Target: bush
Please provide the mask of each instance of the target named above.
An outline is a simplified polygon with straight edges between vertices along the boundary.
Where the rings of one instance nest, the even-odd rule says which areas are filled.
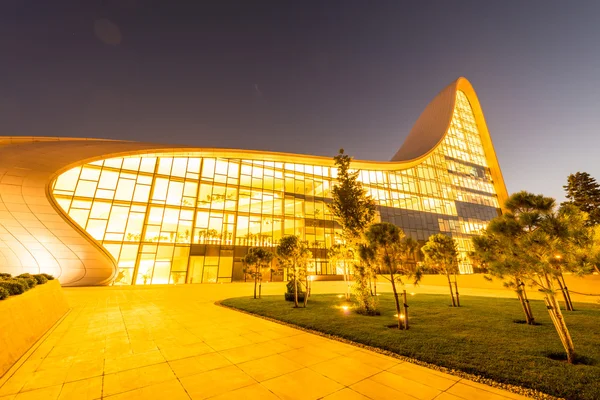
[[[24,273],[16,277],[16,279],[21,279],[27,283],[28,289],[31,289],[37,286],[37,281],[32,275],[28,273]]]
[[[12,277],[11,274],[5,273],[0,273],[0,279],[10,279]]]
[[[4,300],[5,299],[10,295],[8,291],[8,290],[4,289],[6,288],[0,287],[0,300]]]
[[[53,276],[49,274],[43,273],[39,274],[42,275],[48,280],[53,280],[55,279],[54,276]]]
[[[29,289],[27,283],[22,279],[9,279],[7,280],[0,280],[0,287],[1,287],[8,291],[10,295],[18,295],[23,293]]]
[[[36,274],[32,275],[36,280],[38,285],[44,284],[49,280],[42,274]]]

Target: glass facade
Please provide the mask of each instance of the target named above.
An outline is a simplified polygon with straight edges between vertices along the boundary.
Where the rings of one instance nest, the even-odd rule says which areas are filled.
[[[220,157],[205,157],[188,153],[156,153],[95,161],[66,171],[52,183],[52,192],[56,201],[69,217],[108,251],[117,261],[119,271],[115,284],[148,284],[222,282],[244,279],[240,260],[251,246],[273,247],[285,235],[297,234],[310,243],[314,257],[310,272],[316,274],[334,274],[339,272],[327,262],[327,249],[340,241],[340,228],[334,221],[326,205],[330,200],[332,186],[336,183],[336,169],[325,165]],[[412,237],[424,242],[432,233],[447,232],[456,238],[463,255],[471,249],[470,237],[483,228],[499,211],[498,201],[471,106],[465,94],[458,90],[454,113],[449,129],[442,142],[418,166],[397,170],[360,170],[360,180],[377,203],[381,220],[396,224]],[[465,256],[460,271],[467,273],[473,271]]]

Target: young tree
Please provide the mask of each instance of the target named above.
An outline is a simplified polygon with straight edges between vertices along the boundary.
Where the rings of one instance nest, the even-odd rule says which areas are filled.
[[[428,242],[420,249],[425,257],[425,264],[429,267],[443,273],[447,276],[450,292],[453,307],[460,306],[456,276],[459,272],[458,267],[458,254],[457,245],[452,237],[442,234],[436,234],[429,237]],[[456,299],[452,286],[451,275],[454,275],[455,279]]]
[[[510,245],[514,250],[514,257],[524,270],[529,281],[538,288],[544,295],[544,300],[551,319],[566,352],[568,362],[573,364],[575,357],[574,345],[557,300],[554,279],[562,273],[562,269],[568,267],[572,272],[583,273],[589,268],[589,264],[582,261],[582,254],[586,253],[592,245],[593,231],[585,226],[586,215],[574,206],[566,206],[554,212],[555,203],[554,199],[525,192],[518,192],[509,197],[505,205],[506,210],[505,217],[511,220],[520,231],[510,239]],[[557,255],[561,256],[559,261]]]
[[[600,223],[600,186],[595,179],[585,172],[579,172],[568,176],[568,184],[562,187],[565,189],[567,199],[569,199],[568,203],[572,204],[588,214],[588,225],[596,225]]]
[[[295,308],[299,307],[298,298],[299,287],[303,278],[306,278],[306,273],[308,265],[313,256],[306,241],[302,241],[298,236],[290,235],[282,238],[276,250],[277,256],[282,266],[288,270],[288,279],[291,274],[291,282],[293,283],[294,303]],[[307,298],[307,293],[304,294],[304,306],[306,306]]]
[[[374,220],[376,213],[376,206],[375,201],[371,198],[358,180],[358,171],[351,171],[350,166],[352,159],[350,156],[344,154],[344,150],[340,149],[339,154],[333,158],[337,169],[337,179],[338,183],[333,186],[332,193],[332,202],[328,206],[337,222],[341,225],[344,239],[352,243],[360,241],[367,228]]]
[[[353,264],[354,259],[354,255],[352,249],[345,244],[336,244],[329,248],[327,254],[330,261],[332,265],[336,267],[341,264],[346,285],[346,300],[350,300],[350,286],[349,282],[350,270],[350,264]]]
[[[533,325],[535,321],[529,300],[527,295],[525,282],[529,277],[526,267],[521,262],[519,256],[520,249],[514,246],[522,232],[522,226],[512,217],[505,214],[490,221],[485,231],[479,236],[472,238],[475,250],[474,252],[476,257],[486,264],[488,272],[493,276],[501,279],[510,278],[504,283],[505,287],[513,289],[516,293],[525,315],[527,324]]]
[[[242,258],[242,262],[247,266],[245,272],[250,274],[254,280],[254,299],[257,299],[257,283],[258,285],[258,298],[261,298],[262,287],[263,269],[270,267],[272,261],[275,255],[270,251],[259,247],[257,248],[250,248],[247,254]]]
[[[337,169],[337,179],[338,183],[333,186],[332,193],[332,201],[328,206],[334,218],[342,226],[342,236],[345,243],[339,247],[346,247],[351,253],[354,258],[357,253],[357,248],[358,244],[364,241],[364,234],[369,225],[374,221],[376,213],[376,206],[375,201],[371,198],[358,180],[358,171],[350,169],[352,158],[344,153],[344,149],[340,149],[339,154],[333,158]],[[347,286],[346,296],[349,297],[349,273],[345,273],[344,276]],[[349,268],[348,262],[344,261],[344,269]],[[366,277],[370,276],[371,272],[360,275]],[[339,249],[342,254],[347,253],[347,250]]]
[[[375,257],[376,256],[375,251],[368,243],[362,243],[358,245],[358,256],[360,261],[362,265],[366,266],[367,270],[370,274],[369,280],[374,285],[369,284],[372,297],[377,295],[377,276],[378,270]]]
[[[242,259],[242,261],[245,267],[244,270],[245,273],[250,275],[254,280],[254,294],[253,298],[257,300],[257,285],[259,272],[258,261],[256,256],[254,253],[254,248],[250,248],[248,252]]]
[[[418,245],[416,241],[406,236],[400,228],[390,223],[375,223],[369,227],[365,235],[369,245],[373,249],[376,259],[380,264],[389,276],[389,280],[392,286],[397,315],[398,329],[408,329],[408,316],[407,314],[408,306],[404,297],[404,312],[401,311],[398,293],[396,286],[397,282],[403,285],[402,275],[413,278],[416,285],[421,277],[420,270],[415,267],[411,267],[410,261],[416,250]]]

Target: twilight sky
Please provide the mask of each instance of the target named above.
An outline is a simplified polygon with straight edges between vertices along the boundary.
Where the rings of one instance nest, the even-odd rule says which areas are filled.
[[[388,160],[398,150],[423,108],[441,90],[459,76],[468,77],[479,95],[509,192],[524,189],[562,199],[567,174],[583,170],[600,179],[600,31],[598,2],[501,1],[497,2],[465,1],[246,1],[133,0],[1,0],[0,5],[0,135],[76,136],[150,141],[211,147],[259,149],[333,156],[341,146],[350,154],[361,159]]]

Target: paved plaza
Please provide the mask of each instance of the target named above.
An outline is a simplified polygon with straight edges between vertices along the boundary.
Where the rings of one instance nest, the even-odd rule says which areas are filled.
[[[72,310],[10,371],[0,381],[0,400],[51,399],[208,399],[424,399],[450,400],[469,399],[519,399],[523,397],[305,332],[215,305],[216,300],[251,294],[252,284],[241,284],[70,288],[64,289]],[[344,290],[341,282],[315,282],[313,290],[318,293]],[[266,294],[281,294],[284,285],[271,283],[263,286]]]

